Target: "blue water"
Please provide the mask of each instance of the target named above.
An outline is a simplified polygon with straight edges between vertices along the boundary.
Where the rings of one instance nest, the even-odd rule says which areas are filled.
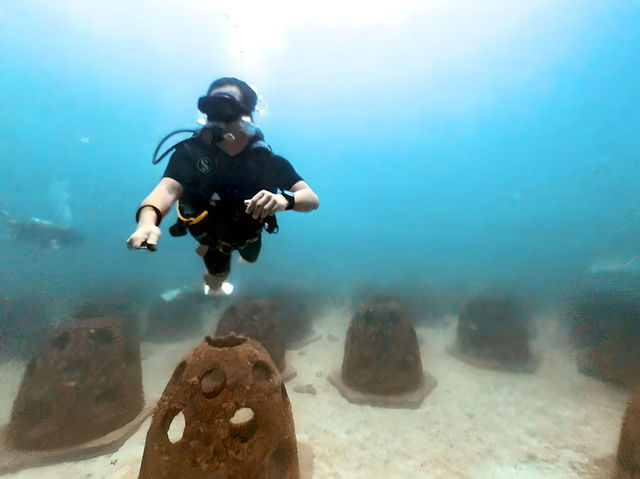
[[[191,238],[171,238],[166,230],[174,216],[168,217],[158,253],[128,251],[123,243],[134,229],[133,215],[139,203],[160,179],[164,166],[152,166],[150,156],[164,134],[176,128],[195,127],[197,99],[217,76],[235,75],[255,85],[269,109],[256,120],[275,152],[287,157],[320,197],[320,209],[310,214],[282,213],[280,234],[266,239],[258,265],[233,268],[231,279],[240,289],[250,282],[291,282],[338,291],[368,283],[384,287],[423,282],[438,285],[508,285],[552,295],[597,263],[611,257],[630,259],[640,252],[640,2],[571,1],[518,4],[504,0],[478,6],[473,2],[429,3],[406,15],[394,8],[366,22],[349,9],[314,7],[309,15],[285,8],[256,22],[249,7],[216,8],[204,2],[90,2],[0,2],[0,208],[17,218],[37,217],[69,223],[88,238],[80,247],[47,251],[2,242],[0,287],[6,295],[33,291],[54,297],[72,291],[107,292],[118,289],[150,294],[198,281],[203,268]]]

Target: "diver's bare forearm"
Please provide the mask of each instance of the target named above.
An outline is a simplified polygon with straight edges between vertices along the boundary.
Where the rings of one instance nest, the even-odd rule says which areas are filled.
[[[313,211],[319,207],[319,198],[304,181],[300,181],[291,188],[291,192],[294,193],[295,201],[293,209],[294,211],[305,212]]]
[[[168,213],[172,206],[180,197],[183,191],[183,187],[175,180],[168,178],[163,178],[149,195],[141,202],[140,206],[149,205],[158,209],[161,213],[163,217]],[[155,210],[152,208],[143,208],[140,212],[140,221],[146,221],[151,217],[155,222]]]
[[[295,204],[293,210],[300,212],[307,212],[315,210],[319,207],[319,200],[317,196],[310,190],[303,190],[301,191],[295,192],[294,196],[295,198]]]

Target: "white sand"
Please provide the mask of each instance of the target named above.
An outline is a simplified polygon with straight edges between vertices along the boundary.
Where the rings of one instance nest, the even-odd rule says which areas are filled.
[[[417,410],[379,408],[349,404],[326,379],[327,374],[341,364],[344,336],[350,313],[345,310],[336,310],[317,321],[316,328],[323,338],[299,350],[287,352],[287,360],[299,373],[287,386],[293,408],[298,438],[312,447],[315,456],[313,477],[317,479],[398,478],[545,478],[570,478],[607,477],[600,466],[615,453],[621,421],[628,393],[579,374],[553,321],[543,321],[535,347],[542,355],[543,361],[536,375],[517,375],[474,368],[448,355],[444,350],[454,339],[454,320],[444,329],[419,328],[424,368],[438,380],[438,386]],[[8,478],[68,479],[85,478],[136,479],[144,445],[149,418],[117,453],[88,460],[31,469],[2,476]],[[143,343],[143,368],[146,395],[159,397],[176,364],[200,339],[166,345]],[[13,362],[0,365],[3,386],[0,390],[0,424],[8,421],[11,405],[18,388],[24,364]],[[294,386],[313,384],[318,393],[314,395],[293,392]],[[337,341],[328,339],[328,333],[340,337]]]

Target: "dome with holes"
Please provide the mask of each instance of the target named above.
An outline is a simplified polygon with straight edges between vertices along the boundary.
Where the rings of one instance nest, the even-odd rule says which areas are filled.
[[[540,358],[532,353],[531,347],[530,314],[527,307],[514,297],[498,293],[487,293],[470,298],[460,309],[458,317],[455,343],[446,350],[454,356],[476,367],[517,372],[535,372]]]
[[[417,408],[436,385],[435,379],[423,370],[419,346],[415,330],[406,313],[395,301],[384,301],[362,305],[352,318],[346,335],[343,360],[341,370],[332,372],[328,378],[346,399],[355,403],[362,403],[380,406]]]
[[[231,479],[297,479],[299,475],[297,447],[291,407],[285,387],[274,363],[265,349],[258,342],[243,336],[229,335],[215,338],[207,337],[205,342],[193,350],[177,368],[169,381],[157,406],[146,440],[139,479],[177,478],[188,479],[216,477]]]
[[[215,335],[224,336],[233,333],[240,335],[245,335],[257,341],[265,348],[280,371],[285,370],[285,347],[283,334],[268,301],[262,300],[241,300],[227,308],[223,313],[218,324]]]
[[[139,415],[144,404],[138,336],[127,330],[123,320],[111,317],[100,317],[72,321],[62,326],[50,330],[35,356],[27,366],[19,391],[14,401],[10,422],[7,431],[7,439],[15,448],[23,450],[42,450],[68,447],[101,437],[127,424]]]

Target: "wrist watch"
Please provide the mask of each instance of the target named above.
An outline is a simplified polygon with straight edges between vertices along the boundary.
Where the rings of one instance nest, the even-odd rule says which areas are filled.
[[[287,190],[282,190],[281,195],[286,199],[287,203],[285,210],[291,210],[294,208],[295,204],[295,198],[294,193],[291,192]]]

